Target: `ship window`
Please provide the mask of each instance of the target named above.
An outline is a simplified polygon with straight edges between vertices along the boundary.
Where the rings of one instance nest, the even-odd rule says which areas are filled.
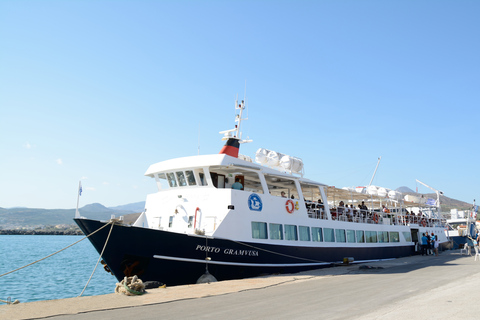
[[[298,228],[299,233],[299,237],[300,241],[310,241],[310,228],[306,226],[299,226]]]
[[[194,216],[189,216],[188,219],[188,228],[192,228],[193,224],[193,222]]]
[[[327,242],[335,242],[335,238],[334,229],[330,228],[325,228],[323,229],[324,235],[324,241]]]
[[[387,231],[379,231],[378,234],[378,242],[382,243],[386,242],[389,242],[389,238],[388,233]]]
[[[342,242],[342,243],[346,242],[345,231],[344,229],[335,229],[336,241],[337,242]]]
[[[377,241],[377,232],[375,231],[365,231],[366,238],[366,242],[369,243],[376,243]]]
[[[390,242],[397,242],[401,241],[399,239],[399,232],[390,232]]]
[[[216,173],[217,172],[211,172],[210,174],[214,187],[219,188],[225,188],[225,175]]]
[[[358,244],[359,243],[364,243],[365,241],[364,231],[362,230],[356,230],[356,235]]]
[[[270,223],[269,225],[270,239],[275,240],[283,240],[283,228],[282,224],[278,224]]]
[[[296,225],[285,225],[285,240],[291,240],[296,241],[298,240],[297,227]]]
[[[405,239],[407,242],[411,242],[412,240],[411,233],[409,232],[403,232],[403,234],[405,238]]]
[[[209,171],[211,176],[212,183],[215,188],[226,188],[231,189],[231,187],[235,181],[235,178],[239,177],[240,182],[243,186],[243,191],[256,193],[263,194],[264,192],[261,180],[259,176],[259,173],[241,169],[241,168],[234,166],[212,166]]]
[[[267,224],[264,222],[258,222],[252,221],[252,238],[259,239],[266,239],[268,238],[267,229]]]
[[[176,172],[176,173],[179,185],[180,186],[184,186],[188,185],[186,183],[185,176],[183,171],[180,171]]]
[[[294,180],[281,176],[272,175],[268,174],[265,174],[265,180],[267,184],[268,190],[271,195],[279,197],[282,197],[282,191],[285,195],[285,197],[290,198],[295,194],[298,194],[295,184]]]
[[[302,182],[299,184],[301,185],[302,193],[303,195],[305,200],[309,201],[316,202],[319,200],[323,201],[320,191],[320,187],[317,185],[313,185]]]
[[[322,242],[323,240],[322,228],[314,227],[312,227],[312,241],[318,242]]]
[[[170,187],[177,187],[177,185],[174,174],[170,172],[168,174],[167,172],[167,176],[168,182]]]
[[[206,181],[204,173],[203,174],[203,169],[200,169],[199,175],[200,181],[199,181],[201,186],[207,186],[207,181]]]
[[[351,243],[355,243],[356,242],[355,239],[355,230],[347,230],[347,235],[346,233],[347,238],[347,242]]]
[[[170,216],[169,219],[169,228],[171,228],[173,224],[173,222],[174,216]]]
[[[193,171],[189,170],[185,172],[187,178],[188,184],[189,186],[193,186],[196,185],[195,177]]]

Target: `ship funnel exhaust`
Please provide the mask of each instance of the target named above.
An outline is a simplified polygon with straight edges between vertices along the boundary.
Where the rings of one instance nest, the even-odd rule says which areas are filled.
[[[220,154],[224,154],[237,158],[239,153],[239,146],[240,144],[238,139],[234,138],[229,138],[219,153]]]

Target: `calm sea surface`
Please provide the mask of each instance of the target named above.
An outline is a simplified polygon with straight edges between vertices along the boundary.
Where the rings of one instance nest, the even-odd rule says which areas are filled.
[[[75,297],[81,293],[94,269],[99,256],[89,241],[85,239],[77,244],[47,259],[13,273],[0,277],[0,299],[5,300],[9,297],[13,300],[18,299],[21,303],[42,300],[48,300]],[[45,257],[85,237],[84,236],[26,235],[0,235],[0,275]],[[106,294],[114,292],[117,281],[114,276],[105,271],[100,263],[83,295],[88,296]]]

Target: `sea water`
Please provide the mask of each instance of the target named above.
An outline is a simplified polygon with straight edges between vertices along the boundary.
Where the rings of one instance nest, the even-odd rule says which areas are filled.
[[[89,241],[85,239],[71,247],[42,261],[12,273],[0,277],[0,300],[6,300],[9,296],[13,302],[17,298],[21,303],[42,300],[49,300],[76,297],[80,295],[92,273],[98,260],[99,255]],[[50,235],[0,235],[0,275],[29,264],[45,257],[74,243],[86,237],[82,236]],[[115,277],[104,270],[103,266],[99,263],[97,268],[82,296],[88,296],[114,293],[117,281]]]

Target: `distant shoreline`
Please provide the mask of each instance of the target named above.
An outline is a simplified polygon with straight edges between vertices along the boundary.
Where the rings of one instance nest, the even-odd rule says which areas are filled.
[[[84,233],[80,230],[0,230],[0,235],[84,235]]]

